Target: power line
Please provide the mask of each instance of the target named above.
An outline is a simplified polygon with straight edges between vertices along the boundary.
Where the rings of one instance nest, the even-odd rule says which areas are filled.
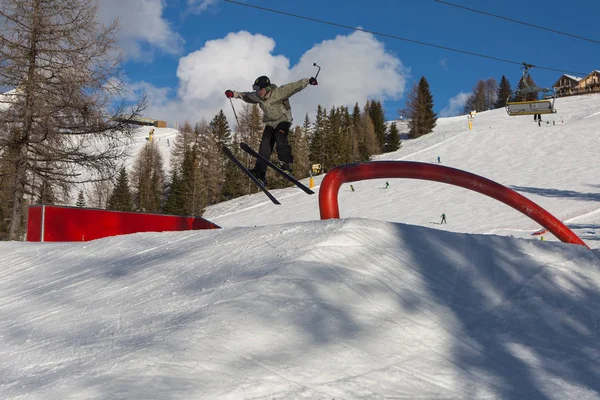
[[[368,33],[375,35],[431,47],[483,58],[518,65],[523,65],[523,62],[520,62],[469,51],[457,49],[401,37],[393,35],[365,29],[342,24],[296,14],[273,9],[240,2],[232,0],[223,0],[226,2],[250,8],[256,9],[273,13],[324,24],[348,29]],[[582,75],[587,75],[586,73],[573,71],[569,71],[547,67],[539,66],[535,65],[535,68],[552,71],[571,74]]]
[[[598,44],[600,44],[600,41],[595,40],[553,29],[544,27],[530,23],[517,20],[482,11],[471,8],[440,0],[433,0],[433,1],[473,12],[508,21],[535,28],[578,39]]]

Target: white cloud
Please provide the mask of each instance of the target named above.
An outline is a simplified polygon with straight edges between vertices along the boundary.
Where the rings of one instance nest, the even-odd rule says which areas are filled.
[[[383,101],[387,99],[399,99],[403,94],[409,70],[405,68],[396,56],[386,51],[382,42],[378,41],[372,34],[357,31],[348,35],[339,35],[335,39],[323,41],[306,52],[300,59],[298,64],[291,69],[290,75],[293,80],[312,76],[316,73],[315,62],[323,68],[318,76],[319,84],[316,88],[310,88],[299,94],[294,104],[298,110],[295,114],[297,118],[303,117],[306,112],[312,113],[318,104],[328,107],[345,105],[352,107],[356,101],[362,106],[367,99],[377,99]]]
[[[400,98],[403,93],[408,71],[396,56],[386,51],[383,44],[370,34],[362,32],[356,32],[319,43],[307,51],[291,69],[288,57],[274,54],[275,40],[262,35],[242,31],[228,34],[225,38],[209,41],[200,49],[181,58],[177,71],[179,85],[176,96],[171,102],[154,101],[148,111],[155,118],[167,119],[170,123],[187,121],[194,122],[204,118],[209,120],[222,108],[233,125],[234,121],[230,103],[224,96],[224,90],[251,91],[251,85],[257,76],[268,75],[272,82],[280,85],[303,78],[314,76],[317,71],[314,61],[322,67],[318,86],[308,88],[291,99],[296,124],[301,123],[306,112],[312,116],[318,104],[326,107],[346,105],[352,107],[356,101],[362,105],[368,99],[375,98],[380,100]],[[243,102],[234,99],[236,109],[241,109]]]
[[[447,58],[443,58],[440,60],[440,64],[443,70],[448,70],[448,62]]]
[[[440,111],[439,116],[444,117],[456,116],[462,114],[465,105],[467,100],[470,95],[469,93],[460,92],[460,93],[450,99],[446,107]]]
[[[122,50],[124,58],[140,60],[151,60],[152,50],[156,49],[171,54],[180,54],[183,48],[183,38],[173,30],[162,14],[164,8],[166,4],[164,0],[98,0],[98,16],[101,23],[110,24],[115,18],[119,19],[120,29],[118,35],[118,43]]]
[[[188,0],[187,2],[189,7],[189,11],[195,13],[200,13],[204,11],[211,5],[216,4],[218,0]]]

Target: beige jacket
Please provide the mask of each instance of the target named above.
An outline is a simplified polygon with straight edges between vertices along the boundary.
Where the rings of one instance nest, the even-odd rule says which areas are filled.
[[[281,122],[293,122],[292,113],[290,104],[288,98],[307,87],[309,83],[309,79],[305,78],[296,82],[289,83],[277,88],[275,84],[270,85],[270,89],[263,99],[255,92],[234,92],[234,98],[238,98],[248,103],[255,103],[259,105],[263,112],[263,123],[274,128]]]

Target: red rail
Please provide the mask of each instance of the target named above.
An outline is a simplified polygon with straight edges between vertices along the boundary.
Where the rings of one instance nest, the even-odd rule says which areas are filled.
[[[319,203],[321,219],[336,219],[340,218],[338,202],[338,194],[340,187],[344,183],[373,179],[398,178],[419,179],[439,182],[454,185],[475,191],[491,197],[512,207],[529,217],[541,225],[563,242],[582,245],[588,247],[577,235],[551,214],[535,203],[511,189],[485,178],[459,169],[433,164],[402,161],[379,161],[338,166],[329,171],[323,180],[319,192]]]

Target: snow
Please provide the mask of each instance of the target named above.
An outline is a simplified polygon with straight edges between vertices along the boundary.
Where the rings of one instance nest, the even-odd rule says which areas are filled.
[[[556,100],[558,114],[542,117],[551,123],[540,127],[529,117],[508,117],[503,109],[478,113],[469,132],[466,116],[440,119],[434,133],[415,140],[405,140],[399,151],[377,157],[381,160],[407,160],[442,164],[475,173],[517,190],[561,219],[593,249],[558,242],[552,235],[532,236],[541,227],[508,206],[480,194],[441,183],[394,178],[384,190],[385,180],[353,182],[355,193],[345,185],[339,196],[341,220],[319,221],[318,195],[309,196],[294,187],[272,191],[283,205],[275,207],[261,192],[209,207],[204,217],[224,227],[219,230],[135,234],[82,243],[0,243],[0,389],[0,399],[325,399],[419,398],[424,399],[600,399],[600,324],[600,242],[596,233],[600,214],[600,187],[596,165],[600,96],[580,96]],[[445,213],[449,223],[440,225],[440,214]],[[322,178],[315,178],[317,191]]]

